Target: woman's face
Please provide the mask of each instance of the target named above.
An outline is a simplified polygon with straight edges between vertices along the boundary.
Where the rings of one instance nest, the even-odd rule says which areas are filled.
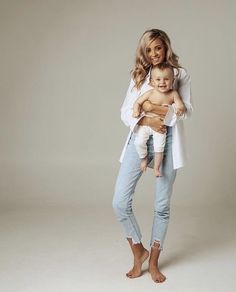
[[[149,62],[153,65],[156,65],[162,63],[165,59],[166,52],[165,49],[163,42],[161,39],[157,38],[148,45],[146,51]]]

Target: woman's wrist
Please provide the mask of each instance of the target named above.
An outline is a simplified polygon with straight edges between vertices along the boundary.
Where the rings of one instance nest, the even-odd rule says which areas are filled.
[[[150,118],[145,116],[139,120],[138,125],[143,126],[149,126],[149,124]]]

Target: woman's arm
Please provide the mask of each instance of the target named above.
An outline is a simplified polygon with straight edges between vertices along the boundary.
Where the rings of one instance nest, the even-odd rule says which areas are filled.
[[[165,117],[165,116],[168,111],[168,105],[156,105],[152,103],[149,101],[145,101],[142,106],[143,110],[146,112],[151,112],[158,115],[158,116]]]
[[[150,126],[153,130],[158,131],[160,132],[165,131],[165,127],[163,123],[163,117],[161,121],[160,117],[156,118],[152,118],[144,117],[144,113],[138,118],[136,118],[132,117],[133,110],[133,106],[139,95],[140,94],[134,86],[135,84],[133,80],[134,79],[131,79],[130,84],[127,91],[126,96],[121,108],[121,119],[126,126],[130,127],[130,131],[134,131],[136,126],[139,125],[146,125]]]
[[[133,106],[140,94],[136,88],[135,87],[134,88],[135,84],[132,78],[131,80],[126,94],[126,96],[121,108],[121,119],[126,126],[130,128],[131,131],[134,131],[135,128],[140,119],[144,116],[144,114],[139,117],[140,118],[135,118],[132,116],[133,112]]]

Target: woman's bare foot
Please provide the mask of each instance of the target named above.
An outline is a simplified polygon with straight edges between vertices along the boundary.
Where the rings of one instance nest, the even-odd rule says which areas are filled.
[[[162,274],[157,266],[153,265],[149,265],[149,271],[151,275],[153,281],[157,283],[161,283],[165,281],[166,279],[166,277]]]
[[[130,245],[132,252],[134,256],[134,264],[132,269],[125,275],[130,278],[135,278],[141,276],[142,272],[142,264],[148,259],[149,255],[149,251],[144,248],[142,244],[143,243],[134,244],[133,245],[132,240],[131,238],[127,238],[128,241]]]
[[[160,249],[160,243],[155,241],[151,249],[151,253],[149,261],[149,271],[151,275],[153,281],[157,283],[161,283],[165,281],[166,279],[166,278],[160,271],[158,267],[158,261],[160,254],[161,250]]]
[[[140,277],[142,273],[142,264],[148,259],[149,255],[149,254],[148,250],[144,249],[142,253],[141,257],[138,257],[134,258],[134,265],[132,269],[127,273],[126,274],[127,277],[132,278]]]

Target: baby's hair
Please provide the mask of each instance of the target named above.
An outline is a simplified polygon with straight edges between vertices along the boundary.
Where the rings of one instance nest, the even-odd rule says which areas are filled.
[[[153,70],[158,69],[162,71],[168,69],[172,72],[173,78],[174,76],[174,72],[173,65],[172,67],[169,63],[163,62],[164,63],[157,64],[152,67],[151,72],[151,74]]]

